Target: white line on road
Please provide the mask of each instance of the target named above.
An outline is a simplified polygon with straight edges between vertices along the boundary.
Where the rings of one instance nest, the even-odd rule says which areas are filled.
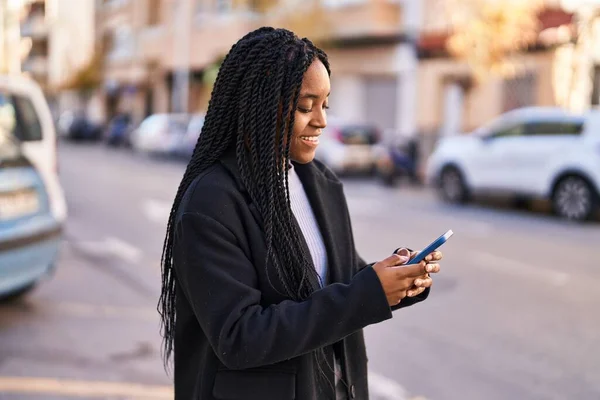
[[[142,209],[145,216],[151,221],[162,225],[166,225],[171,209],[171,204],[167,202],[159,200],[153,199],[146,199],[142,204]]]
[[[136,263],[140,261],[142,257],[142,253],[139,249],[132,245],[118,238],[114,237],[108,237],[105,241],[107,248],[111,251],[113,255],[117,256],[131,263]]]
[[[475,251],[471,253],[471,260],[475,261],[479,267],[499,272],[511,274],[549,283],[556,286],[565,286],[571,277],[568,273],[554,271],[546,268],[539,267],[523,262],[485,252]]]
[[[369,372],[368,381],[369,379],[369,390],[371,397],[375,400],[408,400],[408,394],[405,388],[403,387],[395,381],[391,379],[373,372]]]
[[[145,385],[130,383],[87,381],[82,381],[46,378],[16,377],[0,377],[0,393],[40,394],[55,395],[59,396],[91,398],[105,398],[115,397],[133,399],[173,399],[174,394],[171,386]]]
[[[116,237],[108,237],[101,241],[87,241],[77,242],[75,245],[84,251],[96,255],[112,255],[130,263],[135,264],[140,262],[142,258],[142,251],[136,247]]]
[[[29,300],[27,306],[23,308],[17,308],[0,306],[0,312],[3,314],[8,313],[41,315],[64,316],[68,317],[97,319],[101,318],[112,319],[121,319],[129,321],[152,322],[158,322],[159,315],[155,308],[147,307],[115,306],[92,304],[76,302],[53,302],[45,300],[40,302],[33,300]]]

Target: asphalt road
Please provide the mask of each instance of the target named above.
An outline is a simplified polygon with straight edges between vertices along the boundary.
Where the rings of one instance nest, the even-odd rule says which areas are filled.
[[[480,203],[463,208],[441,204],[430,191],[406,188],[386,189],[371,179],[347,179],[345,185],[359,251],[365,259],[374,261],[387,256],[397,246],[421,248],[449,228],[456,234],[444,247],[443,271],[436,279],[431,297],[420,305],[394,313],[394,319],[366,328],[373,398],[379,400],[429,399],[434,400],[579,399],[600,399],[600,222],[581,225],[567,223],[541,212],[522,211]],[[123,150],[109,150],[100,145],[60,144],[60,171],[69,202],[70,215],[57,274],[24,299],[0,306],[0,399],[106,398],[111,399],[170,399],[170,381],[161,364],[156,303],[159,286],[159,262],[167,211],[184,168],[181,163],[152,159]]]

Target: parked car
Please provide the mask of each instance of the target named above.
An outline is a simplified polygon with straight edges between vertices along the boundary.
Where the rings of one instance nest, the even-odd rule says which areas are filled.
[[[51,199],[43,178],[32,163],[25,157],[13,135],[0,127],[0,298],[4,299],[26,293],[53,270],[58,254],[61,237],[61,223],[54,215],[51,208]]]
[[[328,123],[321,136],[319,145],[316,152],[316,157],[327,165],[338,174],[343,174],[349,172],[374,172],[380,148],[381,135],[377,127],[369,124],[365,124],[349,123],[338,118],[332,117],[328,117]]]
[[[132,145],[135,150],[151,154],[160,155],[168,155],[173,151],[183,135],[186,133],[190,117],[186,114],[155,114],[146,118],[134,132],[132,136]]]
[[[378,159],[376,168],[378,175],[387,186],[395,186],[401,178],[407,178],[411,182],[417,184],[421,182],[418,173],[418,165],[419,161],[418,154],[418,143],[416,139],[393,140],[391,144],[384,146]]]
[[[71,125],[73,124],[75,117],[75,112],[68,110],[61,113],[56,122],[57,132],[58,136],[62,138],[68,138],[70,130]]]
[[[102,139],[103,132],[103,128],[102,124],[93,121],[83,114],[79,114],[74,116],[73,120],[69,126],[66,137],[67,139],[81,141],[98,141]]]
[[[205,115],[203,114],[194,114],[191,119],[184,135],[178,136],[178,140],[175,144],[173,151],[173,156],[187,160],[191,158],[201,132],[204,123]]]
[[[120,114],[111,119],[108,125],[104,138],[105,143],[110,146],[116,146],[114,147],[122,146],[131,147],[131,134],[133,127],[130,115],[126,114]]]
[[[50,208],[53,215],[59,222],[63,223],[67,216],[67,209],[64,194],[58,176],[57,138],[53,119],[47,102],[39,85],[30,79],[18,76],[0,76],[0,127],[14,135],[21,143],[23,153],[35,167],[42,178],[50,200]]]
[[[575,220],[584,220],[591,217],[598,203],[600,186],[600,113],[595,111],[582,115],[575,115],[558,108],[523,108],[505,114],[470,134],[447,137],[440,140],[428,162],[427,181],[437,187],[443,199],[455,203],[463,203],[469,200],[472,194],[483,192],[515,195],[521,198],[545,198],[551,200],[555,214],[565,218]]]

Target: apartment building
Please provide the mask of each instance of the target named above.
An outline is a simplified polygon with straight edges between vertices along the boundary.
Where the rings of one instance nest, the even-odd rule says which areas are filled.
[[[418,99],[417,125],[425,148],[424,153],[429,151],[439,136],[467,132],[488,122],[498,115],[519,107],[530,106],[549,106],[562,105],[558,97],[558,87],[562,81],[557,72],[557,53],[561,47],[573,40],[574,26],[574,17],[572,13],[563,9],[559,1],[546,1],[544,10],[538,15],[539,23],[539,40],[530,50],[514,58],[513,62],[517,73],[511,77],[491,76],[483,82],[476,82],[471,69],[467,64],[451,57],[447,50],[447,43],[450,33],[444,0],[424,0],[426,9],[419,41],[419,59],[418,86],[420,95]],[[567,37],[556,35],[556,31],[567,32]]]
[[[261,1],[221,0],[104,0],[97,2],[98,35],[107,43],[108,52],[102,96],[107,117],[122,110],[131,113],[137,122],[150,113],[176,111],[203,112],[206,108],[216,67],[233,43],[250,30],[265,25],[288,27],[322,43],[330,56],[332,67],[331,114],[352,121],[373,123],[392,136],[418,136],[425,157],[440,135],[469,131],[504,112],[521,106],[538,105],[543,106],[564,105],[565,79],[561,70],[569,70],[574,52],[565,57],[565,48],[575,37],[553,39],[557,32],[575,32],[574,11],[562,8],[563,0],[545,0],[546,7],[539,16],[540,40],[530,51],[517,57],[518,73],[510,78],[492,77],[484,82],[475,82],[471,68],[465,63],[452,58],[446,48],[450,30],[444,0],[321,0],[319,15],[301,13],[302,9],[290,7],[290,2],[272,2],[277,5],[267,13],[258,13]],[[589,81],[579,98],[600,97],[600,84]],[[590,60],[588,67],[595,68]]]
[[[210,83],[214,76],[215,67],[237,40],[249,31],[264,25],[290,28],[313,39],[323,39],[332,63],[332,83],[334,88],[331,99],[332,113],[351,120],[376,123],[383,129],[412,132],[411,118],[416,79],[416,27],[411,26],[419,7],[419,0],[386,1],[376,0],[327,0],[323,2],[321,15],[316,22],[312,17],[303,21],[293,17],[298,9],[289,10],[283,2],[265,14],[258,12],[259,2],[234,2],[230,0],[106,0],[98,3],[97,15],[98,33],[108,45],[105,85],[103,91],[108,116],[120,111],[131,112],[137,121],[153,112],[181,111],[200,112],[205,110],[210,96]],[[187,80],[176,79],[180,71],[190,71]],[[177,86],[183,81],[185,87]],[[325,34],[325,38],[316,37]]]
[[[57,112],[61,109],[74,108],[80,100],[71,93],[61,91],[61,85],[88,62],[93,55],[95,39],[94,30],[94,0],[23,0],[23,9],[20,26],[20,35],[26,51],[22,64],[22,72],[28,75],[39,83],[49,100],[51,107]]]

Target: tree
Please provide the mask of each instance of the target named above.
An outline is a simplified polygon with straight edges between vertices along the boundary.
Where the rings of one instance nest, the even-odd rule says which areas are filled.
[[[86,99],[103,83],[103,77],[105,53],[102,46],[97,46],[92,56],[87,63],[74,71],[74,73],[61,84],[60,84],[58,89],[63,90],[71,90],[76,91]]]
[[[537,42],[539,31],[538,15],[544,3],[540,0],[454,0],[447,3],[450,20],[450,37],[447,43],[447,48],[451,54],[457,58],[465,61],[472,67],[474,76],[477,81],[485,80],[489,75],[513,76],[516,72],[512,56],[528,48]]]

